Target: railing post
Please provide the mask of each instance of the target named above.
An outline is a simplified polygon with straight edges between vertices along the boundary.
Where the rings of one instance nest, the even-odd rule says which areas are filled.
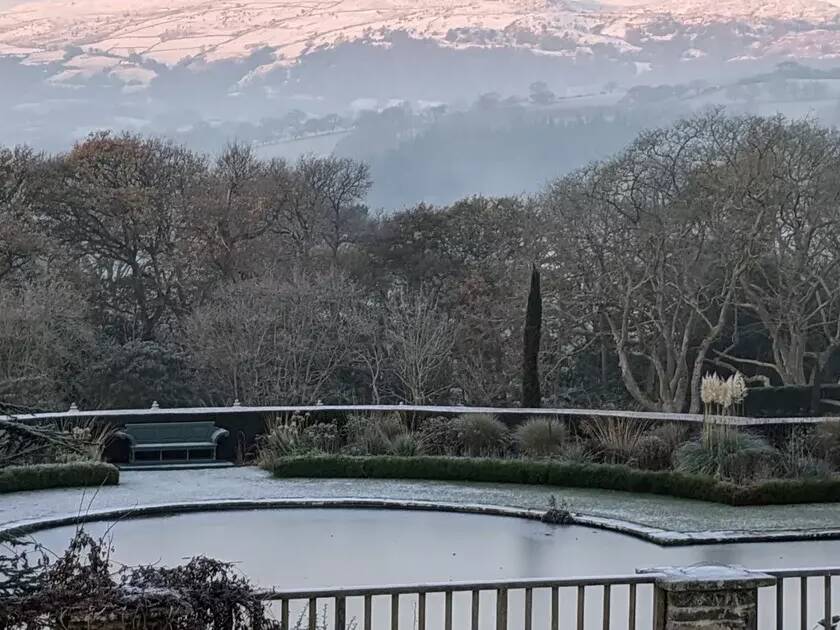
[[[654,630],[758,630],[758,588],[775,585],[777,580],[773,576],[736,567],[724,566],[696,566],[687,568],[669,568],[640,571],[643,573],[652,572],[662,574],[655,582],[654,607]]]

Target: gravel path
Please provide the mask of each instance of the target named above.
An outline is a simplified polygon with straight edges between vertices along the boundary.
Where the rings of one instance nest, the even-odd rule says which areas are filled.
[[[247,467],[197,470],[151,471],[122,471],[120,485],[97,490],[65,489],[15,493],[0,495],[0,527],[27,520],[72,515],[90,506],[94,509],[132,508],[140,505],[222,499],[346,498],[411,500],[494,505],[525,508],[546,508],[552,495],[567,502],[574,512],[617,519],[675,532],[817,530],[840,528],[840,504],[815,504],[792,506],[736,507],[671,498],[607,491],[514,485],[411,481],[367,480],[274,479],[261,469]]]

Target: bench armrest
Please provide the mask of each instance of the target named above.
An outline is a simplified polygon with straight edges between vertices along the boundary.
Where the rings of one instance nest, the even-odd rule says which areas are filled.
[[[118,438],[124,439],[128,441],[130,446],[135,446],[136,444],[134,437],[130,434],[124,431],[117,431],[114,435]]]
[[[229,435],[229,431],[223,428],[219,428],[211,435],[211,441],[218,444],[218,440]]]

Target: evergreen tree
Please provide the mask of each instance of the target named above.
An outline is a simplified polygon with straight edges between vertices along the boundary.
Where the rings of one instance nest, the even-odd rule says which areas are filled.
[[[527,305],[525,326],[524,331],[522,393],[522,406],[528,408],[536,408],[541,406],[541,393],[539,373],[539,355],[541,335],[542,313],[542,301],[539,271],[534,263],[532,269],[530,287]]]

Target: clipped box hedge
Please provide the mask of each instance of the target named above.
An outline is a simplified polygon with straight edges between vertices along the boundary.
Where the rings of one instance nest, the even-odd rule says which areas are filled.
[[[26,466],[14,466],[0,469],[0,493],[57,488],[114,485],[119,484],[119,470],[112,464],[92,462],[79,462],[63,464],[41,464]]]
[[[647,471],[620,465],[501,459],[440,457],[341,456],[324,455],[278,459],[271,468],[275,477],[412,479],[427,480],[487,482],[601,489],[653,494],[720,503],[736,506],[834,502],[840,501],[840,479],[788,480],[772,480],[749,486],[740,486],[709,477],[670,471]]]

